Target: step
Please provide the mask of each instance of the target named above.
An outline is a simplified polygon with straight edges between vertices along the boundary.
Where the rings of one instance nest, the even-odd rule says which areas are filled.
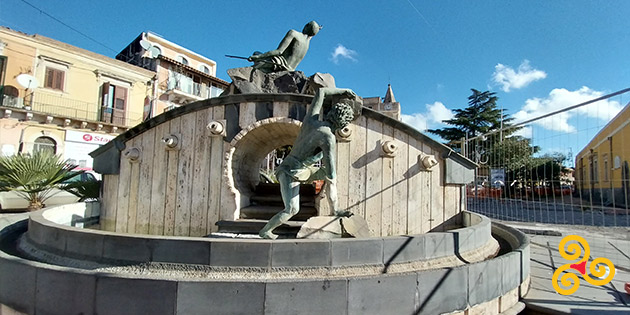
[[[246,207],[242,208],[240,216],[243,219],[256,219],[267,220],[279,212],[283,210],[283,206],[270,206],[253,205]],[[313,207],[301,206],[300,210],[298,214],[291,218],[291,221],[306,221],[311,217],[317,215],[317,210]]]
[[[280,185],[277,183],[261,183],[256,186],[255,192],[259,195],[280,195]],[[306,195],[315,196],[315,188],[313,184],[300,184],[300,195],[308,196]]]
[[[254,204],[260,205],[279,206],[283,206],[282,198],[280,194],[256,194],[250,197],[250,202]],[[310,195],[304,195],[300,194],[300,204],[304,206],[314,206],[314,196]]]
[[[268,220],[246,219],[240,219],[235,221],[223,220],[216,222],[219,232],[241,234],[256,234],[264,227]],[[275,234],[287,234],[296,235],[300,228],[306,222],[302,221],[290,221],[273,230]]]

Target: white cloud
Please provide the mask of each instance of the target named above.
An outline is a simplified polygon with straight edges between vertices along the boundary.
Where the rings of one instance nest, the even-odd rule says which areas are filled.
[[[529,64],[529,60],[524,60],[516,71],[512,68],[499,63],[495,67],[495,71],[492,78],[495,83],[502,86],[503,92],[508,92],[512,89],[519,89],[525,87],[535,81],[546,78],[547,74],[541,70],[533,69]]]
[[[453,112],[449,109],[445,107],[443,103],[439,102],[435,102],[432,104],[425,104],[426,112],[422,113],[414,113],[410,115],[402,114],[401,117],[403,122],[415,128],[416,129],[424,132],[427,129],[433,128],[436,125],[443,125],[442,121],[453,118]]]
[[[572,92],[566,89],[553,89],[546,98],[532,98],[527,100],[521,110],[514,114],[515,122],[521,122],[531,119],[603,96],[603,92],[593,90],[585,86]],[[569,119],[578,115],[601,120],[607,122],[617,114],[622,108],[621,104],[613,100],[609,99],[600,101],[568,111],[563,112],[534,122],[546,129],[563,132],[576,132],[578,128],[570,123]]]
[[[331,55],[331,59],[335,64],[339,64],[340,59],[348,59],[354,62],[357,62],[356,55],[357,57],[357,52],[353,50],[347,48],[341,44],[338,44],[335,48]]]

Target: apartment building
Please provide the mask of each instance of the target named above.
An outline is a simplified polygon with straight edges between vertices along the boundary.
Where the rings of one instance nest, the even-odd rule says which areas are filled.
[[[144,108],[144,117],[153,117],[171,109],[196,101],[218,96],[229,86],[227,82],[216,77],[217,65],[215,61],[165,39],[159,35],[151,32],[143,32],[115,57],[119,60],[130,63],[152,71],[156,74],[156,83],[152,98],[155,101]]]
[[[40,35],[31,35],[0,26],[0,154],[28,153],[38,150],[49,150],[75,162],[83,169],[91,170],[92,160],[87,154],[143,120],[143,106],[150,103],[153,91],[155,73],[146,69],[89,51]]]

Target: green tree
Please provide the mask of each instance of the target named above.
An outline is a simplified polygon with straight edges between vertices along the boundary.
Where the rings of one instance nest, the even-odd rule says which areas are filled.
[[[31,155],[27,154],[19,154],[11,156],[4,156],[0,157],[0,191],[14,191],[29,202],[28,211],[39,210],[45,206],[45,201],[54,195],[57,190],[66,188],[63,182],[83,172],[81,171],[73,171],[77,165],[68,164],[59,157],[47,151],[37,151]]]

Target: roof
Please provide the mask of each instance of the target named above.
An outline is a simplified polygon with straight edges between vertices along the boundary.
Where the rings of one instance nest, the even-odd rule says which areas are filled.
[[[386,94],[384,99],[384,103],[395,103],[396,101],[390,84],[388,84],[388,86]]]
[[[229,82],[220,79],[214,76],[207,74],[188,65],[185,65],[180,62],[175,60],[171,58],[166,57],[162,55],[159,55],[158,58],[178,65],[189,71],[193,72],[197,74],[211,79],[212,80],[225,85],[227,87],[229,84]]]

